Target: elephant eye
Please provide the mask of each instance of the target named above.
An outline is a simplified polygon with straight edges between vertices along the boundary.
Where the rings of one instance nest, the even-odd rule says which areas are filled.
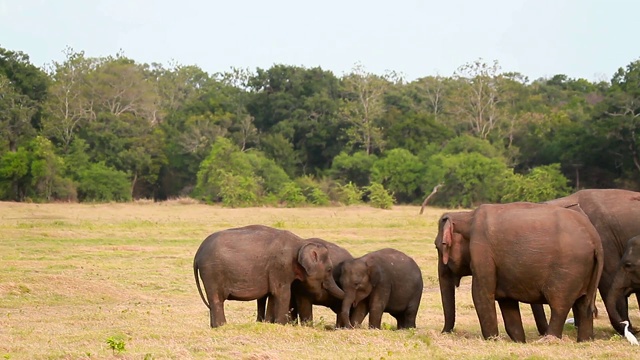
[[[625,269],[630,269],[632,266],[631,262],[628,261],[623,264],[623,265]]]

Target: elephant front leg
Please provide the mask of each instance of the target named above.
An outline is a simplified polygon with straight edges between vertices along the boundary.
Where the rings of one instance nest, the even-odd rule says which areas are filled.
[[[308,297],[304,296],[300,296],[296,295],[296,302],[297,312],[299,316],[301,324],[306,325],[313,325],[313,319],[312,302]]]
[[[273,322],[281,324],[286,324],[289,320],[290,314],[289,310],[291,297],[290,284],[289,284],[276,287],[269,298],[267,309],[268,314],[270,310],[269,307],[273,304],[272,312],[273,316]]]
[[[506,331],[509,336],[514,342],[518,342],[525,343],[526,341],[519,306],[519,302],[515,300],[511,299],[502,299],[498,300],[505,326]]]
[[[495,294],[496,284],[495,275],[488,274],[485,276],[477,276],[477,272],[475,270],[472,279],[472,295],[473,301],[480,324],[483,336],[486,339],[499,336],[498,335],[497,315],[495,305]]]

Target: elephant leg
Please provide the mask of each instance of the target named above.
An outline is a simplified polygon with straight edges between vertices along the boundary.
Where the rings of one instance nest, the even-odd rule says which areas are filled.
[[[498,332],[497,315],[495,305],[496,276],[494,265],[489,263],[477,268],[472,269],[473,273],[472,282],[472,298],[481,327],[483,337],[487,339],[498,336]]]
[[[276,288],[275,289],[269,298],[269,301],[267,306],[268,310],[271,304],[273,304],[273,310],[272,308],[273,318],[273,322],[281,324],[285,324],[288,322],[290,314],[289,308],[290,306],[291,296],[290,285],[289,284],[285,285],[281,285]]]
[[[541,336],[547,333],[546,332],[548,327],[548,323],[546,317],[544,307],[542,304],[531,304],[531,307],[534,318],[538,332]]]
[[[368,305],[369,311],[369,328],[381,329],[381,322],[383,313],[386,306],[386,302],[378,292],[374,291],[369,297]]]
[[[498,303],[500,307],[505,326],[506,331],[510,338],[515,342],[526,343],[525,335],[520,312],[519,303],[518,301],[511,299],[499,299]]]
[[[350,321],[353,326],[356,327],[362,324],[369,311],[368,308],[367,304],[363,301],[361,301],[355,308],[351,308],[350,313]],[[348,324],[344,324],[345,327]]]
[[[215,291],[211,296],[207,295],[210,306],[210,323],[211,329],[225,324],[226,320],[224,310],[224,299]]]
[[[299,315],[300,323],[304,325],[312,325],[313,321],[312,303],[310,299],[305,296],[296,296],[297,312],[296,309],[292,309],[292,317],[294,311]]]
[[[565,321],[569,312],[570,308],[569,306],[562,306],[564,305],[556,306],[550,304],[551,310],[551,314],[549,324],[546,335],[551,335],[561,339]]]
[[[264,296],[263,298],[257,299],[257,317],[256,321],[259,322],[264,322],[266,318],[266,305],[268,296]]]
[[[577,341],[579,342],[591,340],[593,337],[593,315],[592,310],[589,306],[590,299],[587,298],[587,296],[582,296],[578,299],[577,299],[573,306],[573,311],[576,322],[577,330]]]
[[[419,302],[417,303],[413,302],[409,304],[409,305],[403,314],[401,314],[399,318],[403,320],[402,323],[402,327],[399,320],[398,329],[411,328],[416,328],[416,320]]]

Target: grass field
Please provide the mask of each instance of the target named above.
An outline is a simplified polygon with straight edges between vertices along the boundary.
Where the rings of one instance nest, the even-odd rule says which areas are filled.
[[[355,207],[284,209],[265,208],[233,209],[171,201],[163,203],[140,202],[127,204],[32,204],[0,203],[0,357],[7,359],[106,359],[413,359],[436,358],[511,359],[534,358],[638,358],[638,350],[614,333],[608,322],[602,301],[597,302],[601,316],[595,320],[595,341],[577,344],[575,329],[566,325],[563,340],[539,339],[529,306],[521,306],[528,344],[511,343],[501,327],[500,338],[488,342],[482,339],[470,292],[470,278],[464,279],[458,291],[456,331],[452,334],[440,334],[443,318],[437,280],[437,254],[433,244],[437,220],[444,210],[428,208],[423,215],[418,215],[419,207],[398,205],[392,210]],[[311,327],[255,323],[255,302],[226,301],[228,325],[215,329],[209,329],[208,310],[202,302],[195,287],[192,268],[193,256],[202,240],[212,232],[249,224],[263,224],[289,230],[303,237],[320,237],[345,247],[355,256],[386,247],[393,247],[413,257],[422,268],[425,288],[415,330],[395,331],[395,319],[385,315],[382,330],[333,330],[335,315],[325,308],[314,307],[315,324]],[[634,301],[631,319],[639,323],[637,306]]]

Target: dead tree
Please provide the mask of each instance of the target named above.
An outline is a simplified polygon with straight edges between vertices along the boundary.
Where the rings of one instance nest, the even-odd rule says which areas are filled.
[[[426,197],[421,206],[421,208],[419,214],[423,214],[424,209],[428,202],[437,192],[440,187],[444,185],[445,184],[439,184],[435,186],[430,194]]]

